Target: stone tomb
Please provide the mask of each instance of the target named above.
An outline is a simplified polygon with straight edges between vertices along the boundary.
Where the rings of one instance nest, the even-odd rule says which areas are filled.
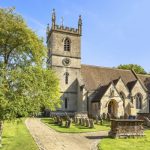
[[[109,136],[114,138],[129,137],[135,137],[142,136],[144,135],[143,120],[131,119],[111,119],[111,129],[109,133]]]

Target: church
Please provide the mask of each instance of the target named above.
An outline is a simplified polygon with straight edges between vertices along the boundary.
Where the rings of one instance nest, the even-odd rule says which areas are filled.
[[[126,70],[113,68],[103,67],[88,65],[81,64],[81,47],[82,25],[82,19],[79,15],[78,23],[78,27],[76,28],[65,27],[63,24],[61,25],[56,24],[56,14],[54,9],[52,15],[52,23],[51,27],[47,26],[47,40],[48,58],[47,63],[49,67],[53,69],[58,77],[60,82],[60,89],[62,104],[61,108],[57,109],[57,111],[62,112],[70,112],[74,113],[77,112],[81,113],[85,113],[89,116],[95,117],[97,115],[107,114],[108,113],[113,115],[116,117],[120,117],[126,114],[131,115],[137,115],[137,113],[150,113],[150,75],[145,75],[137,74],[132,70]]]

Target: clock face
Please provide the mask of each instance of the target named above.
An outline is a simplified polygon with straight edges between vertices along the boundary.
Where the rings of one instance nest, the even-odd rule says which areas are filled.
[[[63,65],[65,66],[69,66],[71,64],[71,60],[68,58],[64,58],[62,61]]]

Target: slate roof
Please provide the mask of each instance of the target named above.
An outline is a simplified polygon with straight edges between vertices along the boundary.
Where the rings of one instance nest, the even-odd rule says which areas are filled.
[[[103,97],[104,94],[107,90],[111,83],[110,84],[103,86],[99,87],[93,94],[94,94],[92,102],[96,102]]]
[[[150,75],[146,75],[138,74],[137,75],[140,79],[141,81],[145,86],[148,90],[149,94],[150,92]]]
[[[127,70],[112,68],[101,67],[88,65],[82,65],[81,68],[81,75],[82,75],[85,86],[87,89],[87,90],[91,91],[96,89],[100,86],[98,85],[104,86],[102,85],[107,85],[111,82],[113,81],[116,82],[121,76],[121,78],[126,85],[127,85],[127,83],[137,80],[135,76],[134,75],[131,70]]]
[[[135,74],[131,70],[127,70],[112,68],[103,67],[87,65],[81,65],[81,73],[83,80],[84,85],[85,83],[85,88],[89,91],[95,91],[95,96],[94,94],[93,100],[100,99],[103,95],[109,86],[109,85],[112,81],[114,84],[115,85],[118,81],[121,78],[124,83],[129,90],[130,92],[138,80]],[[138,77],[148,90],[150,93],[150,74],[149,76],[143,75],[139,75],[138,73]]]

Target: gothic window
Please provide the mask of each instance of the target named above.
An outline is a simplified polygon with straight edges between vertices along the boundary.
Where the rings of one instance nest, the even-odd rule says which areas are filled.
[[[69,77],[69,73],[67,71],[65,74],[65,84],[68,84]]]
[[[136,101],[136,109],[142,109],[142,94],[141,93],[137,93],[135,97]]]
[[[64,101],[65,105],[65,109],[69,108],[68,107],[68,98],[65,98],[65,103]]]
[[[123,103],[123,107],[125,107],[125,96],[124,92],[121,91],[120,94],[121,99],[122,97]]]
[[[64,42],[64,51],[70,51],[71,49],[71,42],[69,38],[66,38]]]

